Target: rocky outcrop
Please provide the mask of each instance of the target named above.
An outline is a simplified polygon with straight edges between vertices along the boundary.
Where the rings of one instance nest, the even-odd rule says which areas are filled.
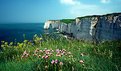
[[[60,23],[60,21],[58,20],[49,20],[47,21],[46,21],[44,25],[44,29],[49,29],[50,27],[54,29],[58,28]]]
[[[66,24],[68,23],[64,23],[59,21],[60,22],[55,24],[58,24],[58,27],[55,28],[59,29],[59,32],[66,33],[76,38],[77,39],[85,40],[94,41],[99,41],[114,40],[121,40],[121,13],[111,13],[113,14],[101,15],[86,16],[84,17],[77,17],[74,22],[70,23]],[[47,28],[49,28],[48,25]]]

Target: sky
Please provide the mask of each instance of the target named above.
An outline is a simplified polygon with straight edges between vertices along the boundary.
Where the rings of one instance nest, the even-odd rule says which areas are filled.
[[[44,22],[48,20],[56,20],[61,19],[74,18],[83,16],[92,15],[100,15],[104,14],[117,12],[121,12],[121,0],[0,0],[0,23],[39,23]]]

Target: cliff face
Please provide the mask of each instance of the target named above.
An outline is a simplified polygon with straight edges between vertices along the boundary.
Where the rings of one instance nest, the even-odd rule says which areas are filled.
[[[55,29],[59,27],[60,21],[58,20],[50,20],[46,21],[44,25],[44,29],[49,29],[50,27],[54,29],[55,27]]]
[[[103,16],[99,15],[91,16],[82,17],[78,17],[74,20],[76,21],[69,24],[64,23],[60,22],[55,24],[59,24],[58,27],[55,28],[58,28],[60,32],[66,33],[78,39],[85,40],[94,41],[98,41],[113,40],[121,40],[121,13],[112,13],[114,14],[101,15]]]
[[[121,40],[121,14],[109,14],[111,15],[106,15],[102,17],[99,18],[99,22],[96,27],[96,39],[100,41],[101,40]]]

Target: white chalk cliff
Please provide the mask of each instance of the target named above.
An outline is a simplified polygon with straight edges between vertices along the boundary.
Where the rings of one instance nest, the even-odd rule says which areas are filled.
[[[58,24],[61,22],[58,20],[50,20],[46,21],[44,25],[44,29],[49,29],[50,27],[51,24],[53,29],[54,28],[58,27]]]
[[[60,20],[61,21],[57,20],[50,20],[45,22],[44,29],[46,29],[50,28],[50,25],[52,25],[52,28],[60,29],[58,31],[65,34],[65,33],[69,34],[78,39],[85,40],[92,40],[90,41],[94,40],[98,41],[109,40],[121,40],[121,13],[111,13],[113,14],[100,15],[96,15],[81,17],[77,17],[75,20],[75,22],[67,23],[65,23]],[[66,21],[68,21],[67,19]]]

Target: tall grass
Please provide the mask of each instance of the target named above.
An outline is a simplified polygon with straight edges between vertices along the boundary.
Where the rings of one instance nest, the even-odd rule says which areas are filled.
[[[33,37],[33,41],[24,40],[22,43],[16,43],[16,46],[14,42],[8,43],[2,40],[2,45],[0,46],[4,49],[2,50],[4,51],[0,52],[0,71],[39,71],[121,71],[121,41],[104,42],[97,45],[94,45],[90,43],[86,42],[79,41],[74,39],[67,39],[60,37],[55,39],[47,36],[45,36],[41,38],[36,35]]]

